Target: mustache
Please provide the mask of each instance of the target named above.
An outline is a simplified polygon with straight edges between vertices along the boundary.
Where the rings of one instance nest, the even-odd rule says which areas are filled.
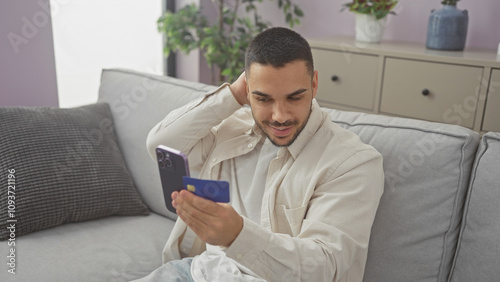
[[[288,120],[283,123],[282,123],[275,121],[265,121],[264,123],[270,126],[277,127],[286,127],[291,126],[298,125],[298,122],[296,121],[292,121]]]

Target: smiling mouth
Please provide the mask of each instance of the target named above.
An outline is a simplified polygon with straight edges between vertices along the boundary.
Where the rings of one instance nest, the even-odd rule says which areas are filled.
[[[282,138],[286,137],[290,135],[293,129],[293,126],[282,127],[278,127],[272,126],[270,124],[270,128],[274,136],[279,137],[277,138]]]

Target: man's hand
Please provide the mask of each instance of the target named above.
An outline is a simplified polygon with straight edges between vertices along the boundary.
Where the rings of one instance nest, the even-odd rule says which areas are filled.
[[[186,190],[182,190],[179,192],[176,191],[171,194],[172,198],[172,205],[176,208],[178,216],[196,233],[201,240],[212,245],[216,245],[220,246],[229,247],[234,240],[243,228],[243,218],[235,211],[231,205],[224,203],[217,203],[197,196]]]
[[[230,85],[230,89],[233,95],[238,102],[242,105],[249,104],[248,100],[247,87],[245,72],[243,72],[235,82],[234,82]]]

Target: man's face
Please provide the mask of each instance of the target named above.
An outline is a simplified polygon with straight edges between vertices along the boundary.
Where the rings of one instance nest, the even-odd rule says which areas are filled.
[[[312,78],[308,70],[304,61],[294,61],[281,68],[277,68],[256,63],[252,64],[247,75],[248,99],[252,109],[252,113],[256,123],[275,146],[288,146],[292,144],[305,126],[311,112],[312,99],[316,96],[318,84],[318,75],[316,70]]]

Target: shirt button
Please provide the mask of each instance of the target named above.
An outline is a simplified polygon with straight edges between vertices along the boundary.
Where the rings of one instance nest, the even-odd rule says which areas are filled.
[[[214,163],[218,160],[215,158],[213,158],[212,161]]]
[[[239,252],[236,256],[236,259],[240,260],[242,258],[242,254],[240,253]]]
[[[253,146],[254,145],[250,143],[249,145],[248,143],[248,148],[252,148]]]

